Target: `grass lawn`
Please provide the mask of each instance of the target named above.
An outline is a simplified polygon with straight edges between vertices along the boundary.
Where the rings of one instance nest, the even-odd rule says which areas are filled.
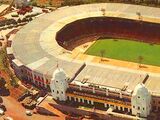
[[[139,56],[142,56],[143,59],[141,61],[142,64],[154,65],[155,66],[160,66],[160,45],[151,45],[147,43],[145,43],[134,41],[127,40],[121,39],[112,39],[108,38],[110,39],[104,39],[98,40],[89,48],[88,49],[85,53],[86,54],[97,56],[98,56],[121,60],[134,62],[139,63]]]

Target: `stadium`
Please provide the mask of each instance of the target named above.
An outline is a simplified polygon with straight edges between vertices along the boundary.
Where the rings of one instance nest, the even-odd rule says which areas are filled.
[[[102,3],[100,4],[91,4],[60,8],[55,11],[45,15],[42,15],[23,27],[15,36],[12,42],[12,46],[7,49],[7,53],[10,59],[13,68],[17,76],[24,81],[26,81],[44,89],[51,87],[51,91],[54,98],[63,101],[76,101],[80,103],[95,105],[95,107],[103,106],[105,108],[111,107],[115,110],[141,117],[147,117],[150,113],[150,111],[155,111],[160,110],[159,78],[160,79],[159,71],[146,71],[134,69],[131,67],[123,67],[123,65],[130,63],[131,65],[137,62],[137,57],[142,56],[144,60],[141,62],[159,70],[159,59],[158,52],[159,50],[160,36],[159,32],[160,28],[159,20],[160,17],[159,8],[148,7],[144,6],[133,5],[113,3]],[[111,41],[106,50],[107,56],[111,53],[112,49],[116,42],[129,42],[123,45],[118,49],[119,53],[109,56],[111,58],[102,58],[106,56],[101,54],[101,49],[99,49],[99,59],[90,52],[88,52],[95,43],[103,40],[101,39],[106,39],[103,41]],[[133,52],[127,54],[128,49],[121,51],[120,50],[125,49],[131,42],[135,43],[130,46],[140,45],[136,48],[133,48]],[[119,62],[123,63],[120,67],[115,64],[107,64],[117,58]],[[53,78],[57,79],[56,83],[57,84],[53,84]],[[139,101],[145,103],[144,105],[139,105]],[[136,54],[133,56],[129,57],[129,54]],[[142,14],[141,16],[136,14],[137,12]],[[141,47],[145,49],[136,49]],[[111,45],[110,51],[108,50]],[[58,77],[53,77],[57,75]],[[56,85],[61,87],[56,87]]]

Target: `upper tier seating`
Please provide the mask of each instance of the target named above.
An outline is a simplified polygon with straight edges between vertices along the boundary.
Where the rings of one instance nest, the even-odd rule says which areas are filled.
[[[104,17],[100,17],[98,18],[88,18],[76,21],[67,25],[58,32],[56,38],[57,42],[62,46],[65,47],[69,44],[75,40],[88,36],[96,35],[103,36],[114,37],[123,38],[127,38],[141,41],[145,42],[154,43],[160,43],[160,24],[158,24],[146,22],[132,20],[119,18]]]

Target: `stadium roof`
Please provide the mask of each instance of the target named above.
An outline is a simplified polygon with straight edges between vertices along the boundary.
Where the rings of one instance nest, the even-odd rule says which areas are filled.
[[[97,85],[101,86],[103,86],[101,85],[115,88],[124,89],[126,86],[127,88],[127,89],[131,91],[135,89],[134,88],[138,83],[142,83],[146,76],[146,75],[147,74],[136,71],[131,71],[126,69],[122,69],[118,67],[108,67],[100,65],[96,65],[96,68],[95,65],[87,65],[84,69],[75,79],[79,81],[83,82],[83,80],[87,78],[86,82],[88,83]]]
[[[12,49],[17,62],[29,67],[32,70],[42,73],[48,76],[51,76],[53,72],[56,68],[57,60],[60,67],[62,67],[69,76],[69,77],[73,77],[78,70],[83,65],[84,61],[79,61],[72,59],[67,58],[64,48],[58,45],[55,39],[56,33],[63,27],[67,24],[74,21],[79,19],[91,17],[104,16],[101,9],[105,9],[105,16],[119,17],[133,19],[138,19],[137,12],[140,12],[143,17],[143,20],[148,21],[156,22],[160,22],[160,15],[159,8],[148,7],[144,6],[133,5],[113,3],[104,3],[100,4],[92,4],[61,8],[55,11],[48,14],[42,15],[23,27],[20,31],[19,30],[13,40]],[[96,84],[102,84],[108,86],[116,87],[121,88],[127,83],[130,90],[132,90],[137,84],[141,82],[144,77],[142,73],[137,73],[120,70],[118,69],[110,70],[110,68],[105,67],[105,68],[95,65],[91,64],[87,64],[83,71],[76,77],[76,80],[82,80],[85,75],[90,76],[89,82],[92,82]],[[152,91],[157,90],[153,85],[151,88],[151,84],[147,82],[147,87]],[[153,83],[157,80],[155,79],[157,78],[151,77],[149,82]]]

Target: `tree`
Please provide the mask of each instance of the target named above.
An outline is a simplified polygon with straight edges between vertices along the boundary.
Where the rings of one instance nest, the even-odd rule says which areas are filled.
[[[5,88],[6,82],[3,78],[0,78],[0,89]]]
[[[37,6],[37,2],[36,1],[32,1],[29,3],[33,6]]]
[[[100,10],[102,11],[102,15],[105,16],[105,14],[106,10],[103,8]]]
[[[52,0],[49,0],[49,5],[52,6]]]
[[[31,21],[33,20],[32,17],[29,17],[28,20]]]
[[[136,12],[137,17],[138,15],[138,20],[141,21],[142,21],[142,16],[140,12]]]
[[[11,22],[13,25],[17,25],[17,21],[13,19]]]
[[[101,61],[104,56],[106,52],[103,48],[101,51],[100,49],[100,53],[101,59]]]
[[[0,96],[8,96],[10,93],[8,87],[7,89],[7,84],[5,80],[6,79],[4,79],[0,77]],[[0,100],[0,104],[2,102],[4,102]]]
[[[3,100],[1,96],[0,98],[0,104],[4,103],[3,102]]]
[[[23,22],[27,22],[27,18],[23,18],[22,21]]]
[[[142,56],[138,56],[139,67],[141,67],[141,64],[143,60],[143,57]]]
[[[17,80],[16,76],[13,76],[11,73],[10,78],[11,76],[10,83],[12,86],[17,88],[19,86],[18,82],[18,78]]]
[[[19,18],[17,21],[17,23],[21,23],[23,21]]]

